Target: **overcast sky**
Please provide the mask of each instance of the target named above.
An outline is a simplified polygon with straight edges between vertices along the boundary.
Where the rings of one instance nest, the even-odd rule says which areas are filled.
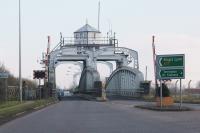
[[[185,54],[186,58],[186,78],[184,81],[185,85],[191,79],[194,86],[199,79],[200,71],[200,63],[199,59],[200,55],[200,7],[199,9],[200,1],[198,0],[101,0],[101,18],[100,29],[102,33],[106,34],[110,26],[116,33],[116,35],[119,40],[119,46],[123,47],[127,47],[138,51],[139,55],[140,70],[145,73],[145,66],[148,65],[148,79],[153,80],[153,73],[152,56],[151,39],[152,35],[156,35],[156,50],[157,54]],[[85,24],[87,18],[89,24],[97,28],[97,12],[98,0],[21,0],[22,12],[22,76],[26,78],[32,78],[32,71],[35,69],[40,69],[41,67],[37,60],[40,60],[42,52],[46,50],[47,40],[47,35],[52,36],[52,47],[58,43],[59,39],[59,33],[62,32],[64,36],[72,36],[73,32]],[[4,63],[15,76],[18,76],[18,0],[0,0],[0,62]]]

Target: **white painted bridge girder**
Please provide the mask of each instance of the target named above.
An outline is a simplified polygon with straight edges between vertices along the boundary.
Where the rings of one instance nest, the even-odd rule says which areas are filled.
[[[69,45],[71,46],[60,47],[57,49],[53,49],[55,50],[50,53],[49,64],[49,82],[51,82],[52,83],[54,88],[56,87],[55,82],[55,68],[62,62],[78,62],[83,61],[82,65],[83,70],[79,84],[79,88],[81,86],[82,90],[87,90],[87,87],[90,91],[94,86],[93,87],[95,80],[100,80],[98,71],[97,70],[97,62],[107,62],[107,64],[111,70],[111,72],[113,71],[113,67],[111,62],[109,65],[107,61],[115,61],[116,63],[117,69],[122,69],[122,68],[127,66],[131,63],[133,63],[133,67],[132,65],[130,69],[132,69],[135,71],[139,69],[138,58],[138,53],[135,51],[127,48],[110,46],[94,47],[85,47],[73,46]],[[113,84],[114,81],[117,84],[121,83],[121,89],[123,85],[125,88],[129,88],[131,84],[127,84],[127,85],[123,82],[119,82],[116,80],[109,80],[110,84],[108,83],[107,83],[108,88],[113,88],[112,84]],[[132,77],[134,75],[139,75],[142,73],[138,72],[134,73],[129,71],[129,73],[125,71],[122,72],[126,72],[125,76],[129,77],[132,73]],[[134,80],[133,84],[137,87],[138,87],[139,80],[142,80],[142,76],[138,79]],[[116,75],[110,75],[112,76],[108,78],[111,79],[115,78],[116,79]],[[120,75],[116,74],[118,75],[117,76],[122,76]]]

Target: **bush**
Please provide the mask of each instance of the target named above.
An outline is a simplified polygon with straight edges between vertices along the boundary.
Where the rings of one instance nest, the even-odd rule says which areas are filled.
[[[162,84],[162,96],[165,97],[169,97],[170,96],[170,92],[167,86],[167,84],[166,86],[163,82]],[[158,87],[158,95],[160,98],[160,87]]]

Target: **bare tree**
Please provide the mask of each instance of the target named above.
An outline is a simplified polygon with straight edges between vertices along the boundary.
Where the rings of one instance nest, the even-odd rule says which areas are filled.
[[[6,68],[4,64],[0,62],[0,72],[7,72],[9,76],[8,77],[8,85],[11,86],[18,86],[19,82],[18,77],[17,79],[14,75],[13,76],[7,68]],[[37,83],[32,80],[27,79],[23,79],[23,81],[25,81],[28,87],[33,88],[31,89],[35,89],[37,87]]]

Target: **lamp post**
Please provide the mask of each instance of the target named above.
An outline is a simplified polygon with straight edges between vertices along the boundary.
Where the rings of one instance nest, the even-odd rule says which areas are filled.
[[[22,102],[22,85],[21,70],[21,0],[19,0],[19,84],[20,98],[20,102]]]

